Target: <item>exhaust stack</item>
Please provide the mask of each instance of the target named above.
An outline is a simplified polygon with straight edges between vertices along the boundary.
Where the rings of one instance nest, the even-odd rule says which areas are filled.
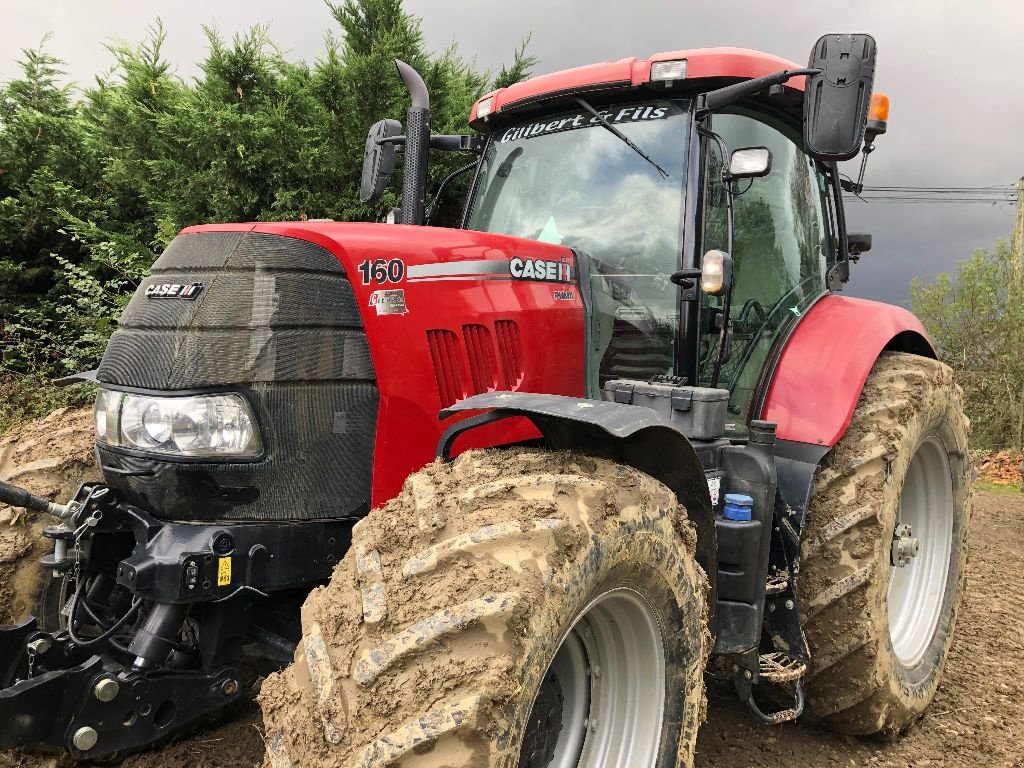
[[[397,59],[395,63],[401,78],[411,97],[412,103],[407,112],[403,190],[400,224],[423,225],[425,220],[425,196],[427,179],[430,132],[430,120],[429,95],[422,77],[411,66]]]

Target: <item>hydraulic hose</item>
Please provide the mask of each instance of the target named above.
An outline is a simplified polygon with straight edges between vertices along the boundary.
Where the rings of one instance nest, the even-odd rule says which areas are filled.
[[[56,506],[46,499],[32,494],[26,490],[0,480],[0,502],[16,507],[42,512],[50,512],[52,506]]]
[[[67,628],[68,634],[73,643],[79,647],[86,648],[94,646],[109,639],[129,621],[135,615],[142,603],[142,598],[136,598],[123,616],[99,636],[84,641],[76,636],[74,627],[76,614],[84,593],[84,580],[76,587],[69,610],[69,618]]]

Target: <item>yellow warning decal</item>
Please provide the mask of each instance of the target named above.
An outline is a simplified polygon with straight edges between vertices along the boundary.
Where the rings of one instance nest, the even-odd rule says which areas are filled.
[[[220,587],[226,586],[230,584],[232,579],[232,561],[230,557],[219,558],[218,567],[217,585]]]

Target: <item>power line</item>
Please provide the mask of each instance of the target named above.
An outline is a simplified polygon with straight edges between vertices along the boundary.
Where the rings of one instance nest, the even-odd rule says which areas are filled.
[[[861,194],[848,196],[847,200],[868,203],[875,203],[921,205],[984,205],[993,206],[1012,205],[1018,202],[1021,193],[1016,184],[973,186],[913,185],[889,185],[865,186]]]

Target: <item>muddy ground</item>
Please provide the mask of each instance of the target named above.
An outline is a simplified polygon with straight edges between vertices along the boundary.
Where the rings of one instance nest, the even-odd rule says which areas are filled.
[[[1024,593],[1024,494],[1012,491],[977,491],[975,498],[975,513],[971,528],[967,593],[944,681],[927,715],[894,745],[863,739],[838,736],[805,723],[770,727],[756,724],[728,688],[709,689],[709,719],[700,732],[696,765],[700,768],[733,768],[847,766],[891,768],[955,766],[1024,767],[1024,624],[1020,595]],[[170,755],[151,755],[135,763],[150,768],[196,766],[247,768],[262,758],[259,720],[251,717],[177,745]]]
[[[971,527],[967,593],[944,681],[927,715],[894,745],[834,735],[806,723],[769,727],[756,724],[727,688],[710,689],[708,720],[700,732],[696,765],[702,768],[759,768],[763,766],[873,766],[893,768],[911,766],[1024,766],[1024,624],[1020,595],[1024,593],[1024,494],[1013,490],[979,490],[975,495],[975,513]],[[60,496],[68,491],[74,476],[80,476],[90,459],[91,425],[88,414],[66,410],[0,439],[0,478],[30,486],[34,492]],[[153,752],[133,757],[125,764],[137,768],[249,768],[261,762],[263,751],[262,721],[254,705],[237,710],[232,721]],[[20,565],[36,558],[33,522],[0,505],[0,624],[25,608],[11,603],[11,580],[27,577]],[[0,768],[57,768],[61,760],[0,753]]]

